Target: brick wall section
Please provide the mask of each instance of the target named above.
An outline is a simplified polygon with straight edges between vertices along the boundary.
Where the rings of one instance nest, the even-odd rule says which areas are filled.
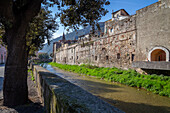
[[[44,103],[46,109],[46,113],[124,113],[124,112],[98,98],[99,97],[94,96],[81,88],[56,75],[51,73],[47,70],[37,65],[34,65],[33,68],[33,72],[36,82],[38,86],[38,90],[39,94],[42,98],[42,100]]]

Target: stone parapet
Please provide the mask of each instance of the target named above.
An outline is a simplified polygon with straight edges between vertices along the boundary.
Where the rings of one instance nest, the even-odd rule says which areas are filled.
[[[38,86],[38,90],[39,94],[41,97],[43,102],[46,109],[46,113],[91,113],[123,113],[123,111],[122,111],[98,98],[99,97],[94,96],[81,88],[58,76],[41,67],[37,65],[34,65],[33,68],[33,74],[35,78],[36,82]]]
[[[155,61],[150,62],[144,61],[137,61],[132,63],[132,67],[144,69],[149,69],[164,70],[170,70],[170,62],[159,61],[161,62]]]

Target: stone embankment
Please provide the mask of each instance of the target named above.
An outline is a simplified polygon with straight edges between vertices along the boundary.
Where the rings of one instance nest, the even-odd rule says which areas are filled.
[[[39,94],[41,97],[45,107],[47,113],[51,112],[54,113],[122,113],[124,112],[111,105],[107,103],[95,96],[91,94],[79,87],[60,77],[50,72],[44,68],[38,65],[32,65],[33,73],[34,76],[37,84],[38,86],[38,90]]]

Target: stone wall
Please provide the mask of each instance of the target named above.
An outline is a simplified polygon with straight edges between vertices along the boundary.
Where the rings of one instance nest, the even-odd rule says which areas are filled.
[[[81,88],[56,75],[41,67],[37,65],[33,65],[33,74],[35,78],[36,82],[38,86],[38,90],[39,94],[42,98],[42,102],[44,103],[46,109],[46,113],[123,113],[123,112],[107,103],[95,96],[94,96]]]
[[[113,30],[113,33],[104,35],[104,36],[99,38],[93,37],[92,37],[90,41],[82,41],[76,44],[70,46],[66,45],[55,52],[56,60],[56,62],[60,63],[75,64],[88,64],[95,65],[103,67],[111,67],[115,66],[121,68],[130,68],[131,66],[131,62],[135,60],[136,37],[136,29],[135,25],[136,21],[135,16],[130,16],[130,17],[120,21],[112,21],[107,24],[108,30],[110,25]]]
[[[168,0],[162,0],[156,3],[139,10],[136,13],[136,17],[137,35],[137,42],[136,57],[137,61],[145,61],[149,59],[148,57],[149,52],[155,47],[162,47],[168,49],[166,50],[170,50],[170,1]]]
[[[109,20],[105,22],[105,35],[101,37],[97,38],[98,37],[92,37],[90,41],[82,41],[76,44],[70,46],[66,45],[57,51],[53,53],[55,53],[56,62],[70,64],[84,64],[82,63],[88,64],[95,65],[103,67],[111,67],[115,66],[116,67],[125,69],[132,68],[131,65],[132,61],[164,61],[169,62],[170,56],[170,0],[161,0],[153,4],[137,11],[135,15],[130,16],[125,19],[121,20]]]

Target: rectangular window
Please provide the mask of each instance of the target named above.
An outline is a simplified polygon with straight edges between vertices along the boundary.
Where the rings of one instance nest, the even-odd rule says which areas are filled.
[[[111,28],[110,32],[111,30],[111,34],[113,32],[113,28]]]
[[[77,58],[78,60],[78,55]]]
[[[117,59],[120,59],[120,53],[117,53]]]
[[[134,61],[135,54],[132,54],[132,61]]]
[[[106,56],[106,60],[109,60],[109,56]]]
[[[95,56],[95,60],[97,61],[97,56]]]

